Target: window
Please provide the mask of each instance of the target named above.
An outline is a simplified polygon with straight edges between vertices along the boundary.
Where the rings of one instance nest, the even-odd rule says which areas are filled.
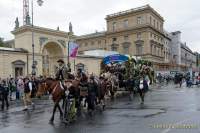
[[[153,54],[153,43],[151,46],[151,54]]]
[[[123,47],[123,53],[125,54],[129,54],[129,47]]]
[[[160,30],[162,30],[162,24],[160,24]]]
[[[117,31],[116,30],[117,23],[115,22],[113,22],[113,31]]]
[[[154,39],[156,39],[156,35],[154,33]]]
[[[141,38],[141,33],[137,33],[137,39],[140,40]]]
[[[92,40],[91,45],[94,45],[94,41],[93,42]]]
[[[154,53],[156,56],[156,46],[154,46]]]
[[[129,40],[129,36],[127,35],[125,36],[124,37],[124,41],[128,41]]]
[[[157,27],[155,28],[159,28],[159,23],[157,21]]]
[[[153,37],[153,33],[150,33],[150,37],[152,38]]]
[[[100,41],[99,39],[98,44],[101,44],[101,40]]]
[[[88,46],[88,43],[86,41],[85,46]]]
[[[117,38],[112,38],[112,41],[114,44],[117,40]]]
[[[160,53],[160,48],[158,48],[157,50],[157,54],[159,57]]]
[[[137,44],[136,47],[136,54],[138,55],[142,55],[143,53],[143,45],[139,44]]]
[[[128,28],[128,20],[124,20],[124,28]]]
[[[152,17],[150,15],[150,25],[152,25]]]
[[[117,38],[112,38],[112,42],[111,49],[113,51],[117,51],[118,49],[118,47],[116,45]]]
[[[137,24],[142,24],[142,17],[137,17]]]
[[[111,46],[111,51],[117,51],[118,50],[117,46]]]
[[[153,25],[155,28],[155,20],[154,18]]]

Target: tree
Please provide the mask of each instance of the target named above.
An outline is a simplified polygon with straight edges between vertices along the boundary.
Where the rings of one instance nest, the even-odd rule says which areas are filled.
[[[4,40],[3,42],[4,39],[0,37],[0,47],[4,47]]]

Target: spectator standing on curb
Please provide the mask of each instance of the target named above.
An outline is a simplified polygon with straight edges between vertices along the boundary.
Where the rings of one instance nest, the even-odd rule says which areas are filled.
[[[4,110],[4,107],[6,103],[7,110],[9,106],[8,99],[9,91],[8,84],[7,86],[6,80],[3,80],[0,85],[1,96],[2,104],[1,109]]]
[[[18,81],[17,82],[17,91],[19,94],[19,98],[18,96],[19,101],[23,96],[24,92],[24,82],[22,77],[19,77]]]
[[[9,81],[9,85],[10,97],[10,101],[14,100],[12,98],[12,94],[16,89],[16,85],[14,77],[13,79],[12,77]]]

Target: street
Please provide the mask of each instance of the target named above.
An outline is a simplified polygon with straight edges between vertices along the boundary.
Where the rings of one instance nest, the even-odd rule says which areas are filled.
[[[169,86],[155,87],[151,87],[151,89],[146,96],[144,105],[141,105],[139,97],[135,97],[131,102],[128,96],[117,99],[109,104],[104,112],[96,111],[95,116],[91,117],[83,113],[81,117],[78,117],[77,121],[68,125],[61,124],[59,117],[59,113],[56,114],[55,121],[53,125],[48,123],[50,118],[53,106],[51,100],[46,100],[36,101],[36,110],[30,110],[26,112],[21,111],[24,106],[15,106],[11,108],[7,111],[0,111],[0,133],[10,133],[14,132],[25,133],[90,133],[156,133],[179,133],[188,132],[195,133],[200,132],[200,118],[199,120],[200,112],[200,96],[200,88],[197,87],[187,88],[186,87],[178,88],[174,85],[167,85]]]

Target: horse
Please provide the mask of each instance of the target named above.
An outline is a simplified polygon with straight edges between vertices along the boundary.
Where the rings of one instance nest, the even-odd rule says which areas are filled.
[[[39,82],[38,86],[38,90],[37,91],[36,96],[39,97],[43,95],[47,92],[52,95],[52,99],[54,103],[53,112],[53,113],[50,119],[50,123],[53,123],[54,119],[54,116],[57,109],[57,107],[60,113],[60,118],[63,118],[63,112],[60,106],[59,102],[63,99],[64,99],[65,95],[65,91],[61,86],[61,85],[60,81],[50,78],[48,78],[44,80]]]

